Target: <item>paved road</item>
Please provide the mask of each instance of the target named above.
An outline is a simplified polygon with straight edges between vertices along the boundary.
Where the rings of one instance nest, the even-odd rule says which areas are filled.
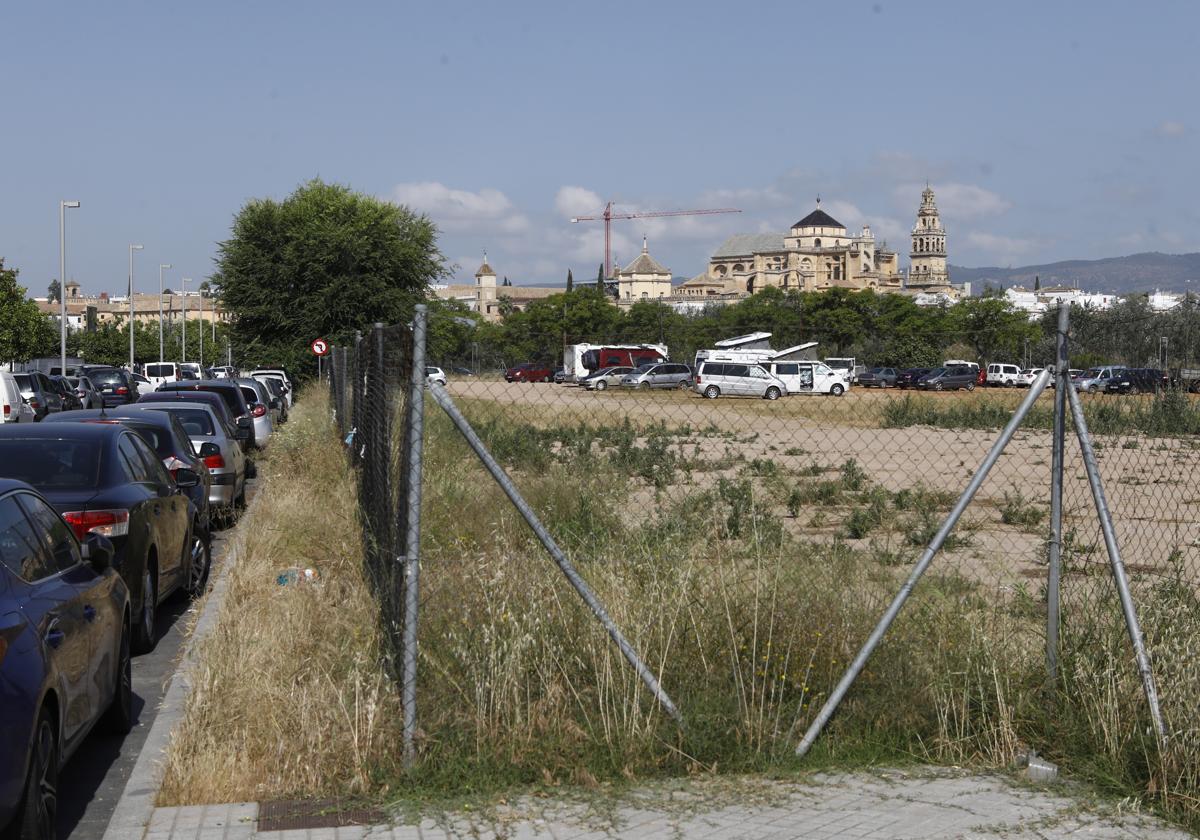
[[[167,682],[174,672],[179,657],[191,602],[181,598],[173,598],[160,608],[157,620],[160,639],[154,651],[133,659],[133,701],[137,724],[124,738],[99,732],[88,737],[60,775],[57,828],[59,840],[101,840],[157,713]],[[213,548],[214,572],[224,560],[227,543],[233,530],[215,533]],[[247,492],[252,498],[255,482],[251,482]]]

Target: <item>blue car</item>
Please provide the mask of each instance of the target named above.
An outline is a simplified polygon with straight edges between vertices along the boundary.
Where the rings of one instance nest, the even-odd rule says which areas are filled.
[[[53,838],[55,830],[58,770],[98,722],[103,720],[112,731],[127,733],[132,725],[130,602],[126,586],[112,567],[113,545],[103,536],[89,533],[82,543],[50,504],[28,484],[0,478],[0,722],[0,835],[24,838]]]

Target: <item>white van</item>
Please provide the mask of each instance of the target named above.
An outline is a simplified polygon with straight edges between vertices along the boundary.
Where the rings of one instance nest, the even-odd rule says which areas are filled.
[[[834,396],[842,396],[849,388],[849,381],[844,371],[834,370],[822,362],[808,361],[770,361],[762,365],[769,373],[784,382],[788,394],[826,394]]]
[[[756,397],[775,401],[787,393],[787,386],[778,378],[772,375],[760,364],[747,363],[706,361],[702,363],[699,373],[695,376],[693,388],[698,393],[709,399],[714,399],[723,395]]]
[[[1021,370],[1017,365],[993,363],[988,365],[984,383],[989,387],[1012,387],[1021,384]]]
[[[0,373],[0,422],[9,423],[34,422],[36,418],[34,410],[23,397],[19,386],[12,373],[5,371]]]
[[[144,375],[154,388],[166,383],[174,383],[180,379],[180,367],[175,363],[169,362],[149,363],[144,366]]]

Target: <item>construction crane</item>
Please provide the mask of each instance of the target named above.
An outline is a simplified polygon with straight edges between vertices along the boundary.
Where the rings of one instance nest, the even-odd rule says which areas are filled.
[[[571,218],[572,223],[603,220],[605,233],[604,258],[604,275],[606,280],[612,276],[611,255],[611,224],[612,220],[682,216],[711,215],[743,212],[739,209],[724,208],[712,209],[660,211],[653,211],[634,213],[612,213],[613,202],[609,201],[602,214],[597,216],[582,216]]]

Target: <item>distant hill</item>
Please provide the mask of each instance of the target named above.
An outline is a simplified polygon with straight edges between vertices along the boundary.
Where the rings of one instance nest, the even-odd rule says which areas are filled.
[[[1193,289],[1200,291],[1200,253],[1170,254],[1148,252],[1126,256],[1092,260],[1071,260],[1047,264],[1009,268],[990,267],[974,268],[950,266],[951,280],[956,283],[970,282],[974,293],[979,294],[985,285],[1002,286],[1023,285],[1031,290],[1037,277],[1042,287],[1057,285],[1074,286],[1088,291],[1124,294],[1159,290],[1181,292]]]

